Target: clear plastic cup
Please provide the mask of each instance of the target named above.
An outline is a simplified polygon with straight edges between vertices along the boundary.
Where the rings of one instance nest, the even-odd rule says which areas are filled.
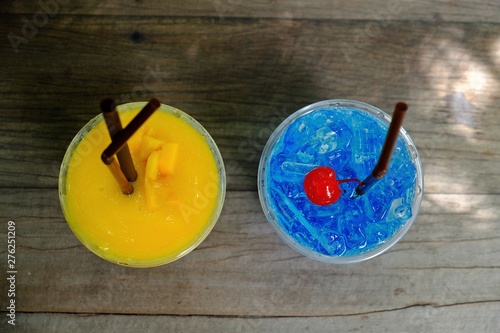
[[[410,228],[417,216],[423,195],[423,177],[421,161],[414,144],[407,132],[402,127],[391,161],[388,173],[364,195],[357,197],[353,194],[357,183],[346,183],[341,186],[343,193],[339,202],[326,206],[318,206],[310,202],[304,192],[303,181],[306,174],[317,166],[326,165],[336,170],[338,179],[355,178],[363,180],[370,174],[378,159],[391,119],[386,113],[371,105],[356,101],[339,99],[322,101],[307,106],[295,112],[280,124],[270,137],[262,153],[258,173],[258,189],[261,205],[268,221],[281,239],[299,253],[319,261],[339,264],[363,261],[381,254],[399,241]]]
[[[160,221],[148,220],[149,216],[154,216],[156,211],[141,213],[144,219],[138,219],[131,222],[126,215],[135,214],[134,207],[138,210],[145,210],[141,203],[145,196],[145,186],[141,189],[141,177],[145,179],[145,174],[139,173],[142,167],[138,167],[138,178],[133,184],[136,190],[128,197],[122,193],[109,171],[100,159],[100,155],[111,141],[101,114],[94,118],[82,128],[69,145],[61,165],[59,177],[59,196],[61,207],[70,228],[83,245],[100,257],[116,264],[133,267],[151,267],[166,264],[185,256],[197,247],[209,234],[218,220],[224,203],[226,179],[223,160],[215,142],[206,130],[194,118],[179,110],[163,104],[146,122],[158,122],[157,113],[165,113],[173,116],[177,124],[186,124],[198,147],[204,147],[204,142],[209,150],[204,156],[212,156],[216,167],[211,169],[213,178],[205,183],[201,188],[192,190],[197,197],[188,202],[178,202],[174,189],[166,197],[159,197],[157,206],[162,207],[170,204],[180,206],[178,216],[183,218],[181,225],[173,231],[185,238],[184,244],[162,227],[172,222],[169,216],[159,216]],[[83,185],[78,182],[68,183],[68,171],[86,167],[86,163],[94,163],[96,169],[85,173],[91,179]],[[146,105],[144,101],[116,106],[121,117],[129,110],[139,111]],[[199,153],[186,144],[179,148],[179,158],[186,159]],[[79,200],[84,201],[110,188],[115,192],[109,196],[103,196],[88,203],[69,202]],[[123,204],[111,208],[115,200],[128,200]],[[192,182],[185,186],[190,186],[198,181],[196,175],[192,175]],[[190,228],[196,219],[197,227],[191,231],[182,232]],[[167,247],[175,243],[175,249],[166,251]],[[122,256],[120,250],[111,248],[114,243],[116,248],[125,249]],[[137,168],[138,157],[131,154]],[[89,215],[93,211],[101,211],[102,215],[97,214]],[[73,194],[90,191],[78,197]],[[163,131],[160,123],[155,130]],[[167,177],[175,177],[180,174],[177,172]],[[195,214],[205,214],[200,218]],[[159,225],[163,228],[156,230]],[[128,232],[134,228],[135,232]]]

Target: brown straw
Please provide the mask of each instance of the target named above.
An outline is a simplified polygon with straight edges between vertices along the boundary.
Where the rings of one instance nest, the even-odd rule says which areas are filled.
[[[110,98],[106,98],[101,101],[100,105],[111,139],[114,140],[117,134],[122,130],[122,126],[119,115],[116,108],[116,104],[114,100]],[[135,169],[128,145],[129,144],[125,144],[122,149],[117,152],[117,156],[119,163],[120,167],[128,181],[132,182],[137,179],[137,173]]]
[[[127,180],[120,167],[117,161],[112,156],[111,160],[111,164],[107,164],[112,174],[119,184],[123,193],[127,195],[129,195],[133,193],[134,189],[131,183]]]
[[[402,102],[397,102],[388,131],[379,159],[373,171],[365,180],[360,183],[356,189],[356,195],[362,195],[368,191],[373,185],[387,173],[390,160],[399,135],[400,130],[408,107],[406,103]]]
[[[136,116],[132,120],[124,129],[118,132],[115,136],[113,140],[110,144],[104,151],[101,156],[102,161],[109,166],[113,161],[113,157],[127,142],[130,138],[144,123],[153,113],[157,109],[160,107],[160,102],[156,98],[152,98]]]

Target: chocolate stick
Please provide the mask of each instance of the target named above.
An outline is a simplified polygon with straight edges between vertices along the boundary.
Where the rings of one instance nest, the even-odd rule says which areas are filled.
[[[116,160],[112,156],[111,161],[109,164],[107,164],[112,174],[119,184],[124,194],[129,195],[133,193],[134,189],[131,183],[128,181],[120,168],[120,166]]]
[[[106,98],[101,101],[100,106],[105,120],[107,125],[108,131],[112,140],[115,140],[116,136],[122,129],[122,125],[120,120],[119,115],[116,109],[116,104],[114,100],[110,98]],[[128,181],[132,182],[137,179],[137,173],[135,169],[128,145],[129,144],[125,144],[117,153],[117,157],[119,162],[120,167]]]
[[[109,166],[113,161],[113,157],[127,142],[130,138],[144,123],[153,113],[157,109],[160,107],[160,102],[156,98],[152,98],[136,116],[132,120],[126,127],[117,133],[114,139],[108,147],[104,151],[101,156],[102,161]]]
[[[402,125],[408,107],[406,103],[398,102],[395,107],[393,115],[388,131],[379,159],[374,169],[370,175],[358,185],[355,191],[358,196],[365,194],[371,187],[387,173],[389,164],[393,150],[396,144],[400,129]]]

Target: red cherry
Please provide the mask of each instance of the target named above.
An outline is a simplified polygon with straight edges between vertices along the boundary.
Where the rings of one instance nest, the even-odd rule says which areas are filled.
[[[332,168],[325,166],[319,166],[308,173],[305,177],[303,185],[306,195],[310,201],[317,205],[326,206],[335,203],[340,197],[342,192],[341,192],[338,181],[337,181],[335,172]]]
[[[342,193],[340,189],[339,184],[347,182],[354,182],[361,183],[360,179],[354,178],[345,179],[341,180],[337,180],[335,170],[327,166],[319,166],[309,172],[305,177],[303,184],[304,190],[310,201],[317,205],[326,206],[335,203],[340,197]]]

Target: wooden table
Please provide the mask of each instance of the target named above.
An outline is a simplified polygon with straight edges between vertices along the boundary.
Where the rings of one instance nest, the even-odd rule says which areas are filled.
[[[14,331],[9,322],[7,303],[14,299],[16,332],[359,332],[498,332],[500,325],[500,107],[500,3],[493,0],[420,1],[396,0],[293,0],[253,1],[231,0],[103,0],[65,0],[19,1],[5,0],[0,5],[0,174],[1,332]],[[98,103],[103,96],[114,96],[120,103],[155,98],[190,113],[211,132],[225,159],[228,178],[227,197],[221,218],[208,238],[193,253],[171,264],[151,269],[132,269],[111,264],[95,256],[80,244],[65,222],[59,205],[57,187],[59,166],[69,141],[89,119],[99,112]],[[353,265],[330,265],[307,259],[286,246],[267,224],[256,192],[256,176],[260,153],[271,132],[288,115],[309,103],[330,98],[346,98],[364,101],[390,112],[397,101],[404,100],[411,106],[404,124],[422,156],[425,175],[425,193],[419,217],[403,240],[382,256]],[[15,296],[9,297],[7,245],[8,221],[15,222]]]

